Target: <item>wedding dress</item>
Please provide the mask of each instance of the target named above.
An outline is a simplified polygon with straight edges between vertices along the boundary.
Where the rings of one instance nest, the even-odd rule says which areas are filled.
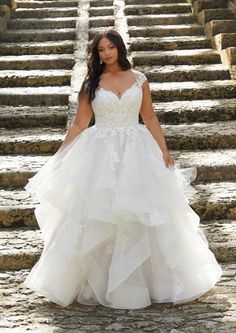
[[[28,275],[23,284],[61,306],[67,306],[74,301],[89,305],[101,304],[110,308],[131,309],[146,307],[155,302],[172,302],[176,304],[194,300],[212,288],[221,277],[222,270],[208,246],[208,241],[199,227],[200,218],[189,204],[189,200],[196,191],[190,183],[196,178],[197,171],[195,167],[182,168],[176,164],[172,167],[166,167],[159,146],[145,125],[139,123],[139,114],[142,98],[142,84],[147,77],[140,71],[132,70],[136,78],[136,82],[124,92],[120,98],[113,92],[98,86],[92,105],[95,116],[95,124],[82,132],[60,151],[50,157],[48,161],[28,182],[24,188],[39,200],[35,213],[45,244],[40,258]]]

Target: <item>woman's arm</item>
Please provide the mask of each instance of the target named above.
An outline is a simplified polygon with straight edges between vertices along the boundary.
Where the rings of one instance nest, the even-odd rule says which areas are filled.
[[[169,152],[166,143],[163,132],[158,119],[155,112],[154,112],[152,104],[152,100],[150,88],[148,80],[147,80],[143,83],[142,87],[143,93],[142,105],[141,106],[140,113],[145,124],[148,129],[154,138],[157,142],[163,154],[163,158],[165,162],[166,166],[170,166],[174,164],[174,161]]]
[[[88,127],[90,121],[93,114],[93,110],[91,105],[92,104],[88,102],[88,97],[86,93],[83,93],[79,96],[78,94],[78,98],[77,113],[72,125],[71,126],[68,130],[64,140],[59,149],[60,151],[67,145],[78,135],[85,129]]]

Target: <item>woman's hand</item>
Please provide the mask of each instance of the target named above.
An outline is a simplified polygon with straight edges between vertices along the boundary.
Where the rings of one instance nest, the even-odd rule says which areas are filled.
[[[172,157],[169,152],[170,151],[164,151],[163,154],[163,158],[167,168],[168,167],[169,167],[174,165],[174,161]]]

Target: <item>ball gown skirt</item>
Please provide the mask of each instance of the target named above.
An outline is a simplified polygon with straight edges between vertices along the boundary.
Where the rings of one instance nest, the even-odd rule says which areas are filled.
[[[197,172],[195,167],[182,168],[176,164],[172,167],[166,168],[159,146],[145,125],[132,122],[127,124],[127,113],[124,120],[118,112],[122,107],[129,111],[138,109],[131,102],[137,103],[137,98],[140,94],[143,75],[134,71],[137,76],[137,85],[128,90],[120,102],[117,97],[100,88],[94,107],[97,122],[82,132],[67,145],[52,156],[44,166],[30,179],[24,188],[40,201],[34,210],[44,243],[42,254],[22,284],[64,307],[76,301],[82,304],[93,305],[101,304],[110,308],[131,309],[146,307],[153,303],[171,302],[175,304],[184,303],[196,299],[212,288],[220,279],[222,270],[208,245],[208,241],[199,227],[200,219],[189,203],[196,191],[190,183],[196,178]],[[114,100],[112,104],[117,113],[107,113],[101,106],[108,101]],[[115,122],[118,126],[108,126],[108,120]]]

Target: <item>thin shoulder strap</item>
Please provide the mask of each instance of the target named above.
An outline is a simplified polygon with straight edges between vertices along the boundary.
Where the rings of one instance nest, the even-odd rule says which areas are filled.
[[[132,69],[132,70],[134,73],[136,77],[138,82],[139,82],[140,86],[142,85],[145,80],[147,80],[147,77],[142,72]]]

